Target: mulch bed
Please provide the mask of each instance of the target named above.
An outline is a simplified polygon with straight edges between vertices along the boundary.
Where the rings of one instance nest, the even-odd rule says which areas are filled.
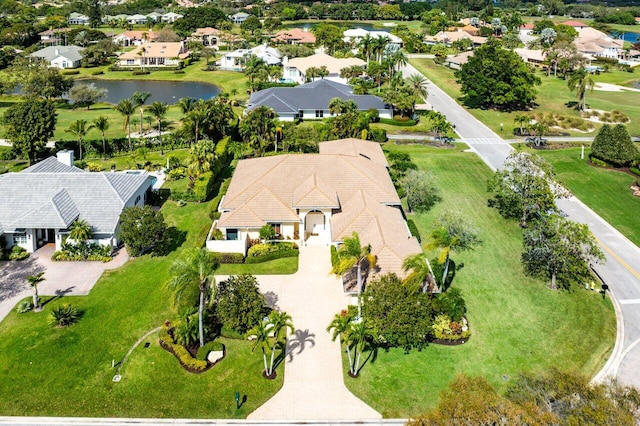
[[[456,346],[461,345],[465,343],[469,340],[469,337],[468,337],[464,339],[454,340],[450,340],[438,339],[434,338],[430,339],[430,343],[447,346]]]

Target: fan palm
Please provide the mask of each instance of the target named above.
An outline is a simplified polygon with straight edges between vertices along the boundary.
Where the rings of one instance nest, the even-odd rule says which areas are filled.
[[[106,159],[106,146],[105,133],[109,128],[110,124],[108,118],[103,116],[99,116],[93,120],[93,126],[101,132],[102,143],[103,151],[103,159]]]
[[[593,91],[595,85],[594,81],[591,76],[584,68],[585,67],[581,67],[572,73],[568,80],[568,86],[570,91],[575,91],[578,99],[578,109],[582,111],[586,108],[586,91],[588,90]]]
[[[70,123],[69,127],[65,131],[66,133],[70,133],[74,135],[77,139],[78,144],[79,148],[79,160],[82,160],[83,156],[83,151],[82,147],[83,143],[83,139],[90,130],[95,127],[92,125],[87,126],[87,121],[83,119],[79,119]]]

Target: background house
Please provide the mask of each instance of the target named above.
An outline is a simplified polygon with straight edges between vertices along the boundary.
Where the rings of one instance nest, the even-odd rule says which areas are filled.
[[[221,57],[218,63],[220,69],[229,70],[242,71],[245,67],[246,62],[252,55],[263,60],[268,65],[279,65],[281,62],[281,55],[278,50],[267,45],[263,44],[250,49],[239,49],[228,53]]]
[[[31,56],[44,59],[52,68],[66,69],[71,68],[76,68],[81,65],[83,48],[71,45],[69,46],[49,46],[32,53]]]
[[[315,44],[316,38],[314,34],[306,30],[298,28],[293,28],[277,32],[275,36],[271,40],[277,43],[283,43],[295,45],[300,44]]]
[[[359,111],[366,111],[372,109],[377,110],[381,118],[392,118],[393,114],[391,109],[378,97],[373,95],[354,95],[351,86],[338,83],[333,81],[323,79],[294,87],[279,87],[266,89],[253,93],[247,104],[246,112],[262,106],[266,106],[274,110],[281,121],[293,121],[297,119],[320,119],[333,116],[329,111],[329,102],[334,98],[339,98],[346,101],[351,100],[355,102]]]
[[[346,139],[320,143],[320,154],[293,154],[243,160],[239,161],[226,194],[220,204],[220,219],[214,222],[206,244],[209,251],[246,253],[248,241],[259,237],[259,228],[270,224],[283,239],[297,241],[300,245],[311,244],[336,245],[354,232],[358,232],[362,244],[371,244],[373,254],[377,256],[380,273],[394,272],[403,276],[402,263],[406,256],[422,252],[419,243],[409,232],[402,210],[401,204],[388,172],[387,163],[379,144],[357,139]],[[222,232],[224,239],[215,241],[211,237],[216,229]]]
[[[71,12],[68,18],[68,23],[71,25],[89,25],[90,20],[89,17],[83,14],[75,12]]]
[[[330,73],[324,79],[335,81],[339,83],[346,84],[347,80],[340,77],[340,71],[344,68],[355,66],[360,66],[364,67],[367,63],[363,60],[358,58],[335,58],[324,53],[318,53],[307,57],[303,57],[288,59],[286,56],[283,60],[283,78],[285,81],[294,82],[301,84],[307,82],[306,74],[308,69],[313,67],[318,68],[325,66]]]
[[[233,23],[237,24],[241,24],[247,20],[250,16],[251,15],[245,12],[239,12],[229,17],[231,18],[230,19]]]
[[[135,49],[124,53],[118,57],[118,65],[122,67],[176,67],[180,66],[180,62],[191,55],[182,42],[159,42],[157,43],[143,43]]]
[[[152,183],[152,178],[144,174],[108,173],[94,173],[86,172],[73,166],[73,151],[61,151],[54,157],[48,158],[18,173],[8,173],[0,176],[0,234],[4,233],[7,246],[19,245],[31,253],[46,244],[54,243],[58,251],[69,232],[69,228],[76,219],[85,220],[91,226],[94,238],[91,242],[116,247],[119,243],[117,236],[119,228],[119,217],[125,207],[144,205]]]

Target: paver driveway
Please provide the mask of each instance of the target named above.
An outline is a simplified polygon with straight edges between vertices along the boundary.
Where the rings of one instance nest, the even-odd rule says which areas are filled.
[[[326,329],[335,314],[348,307],[349,299],[343,292],[341,281],[331,274],[330,251],[326,245],[301,247],[298,272],[292,275],[257,276],[262,292],[274,297],[276,307],[291,314],[297,332],[288,339],[288,352],[285,363],[285,377],[282,389],[268,401],[248,416],[249,420],[319,420],[380,419],[381,415],[350,393],[344,384],[340,344],[332,341]]]
[[[0,322],[20,300],[32,294],[26,282],[26,277],[44,271],[45,280],[38,285],[38,291],[41,296],[72,295],[87,295],[105,270],[114,269],[123,265],[129,258],[125,249],[120,250],[113,260],[107,263],[86,261],[80,262],[55,262],[50,259],[56,249],[51,245],[40,248],[27,259],[19,262],[0,262]]]

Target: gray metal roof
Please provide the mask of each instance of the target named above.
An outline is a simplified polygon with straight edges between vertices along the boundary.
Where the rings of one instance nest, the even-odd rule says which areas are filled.
[[[81,52],[83,48],[76,46],[71,45],[69,46],[49,46],[39,50],[30,55],[33,56],[43,58],[48,61],[50,61],[60,56],[62,56],[72,61],[80,61],[82,58]]]
[[[58,161],[56,157],[49,157],[33,165],[28,168],[23,170],[21,173],[77,173],[77,172],[84,173],[84,170],[76,167],[72,167]]]
[[[0,175],[0,227],[6,231],[18,228],[67,228],[76,218],[86,220],[92,227],[94,233],[113,233],[119,221],[119,217],[124,206],[140,187],[150,187],[151,183],[148,175],[116,173],[95,173],[71,171],[65,172],[36,172],[32,167],[25,172]]]
[[[372,108],[378,110],[385,109],[386,105],[379,97],[372,95],[354,95],[350,86],[324,79],[320,79],[313,82],[294,87],[280,87],[266,89],[252,94],[248,103],[247,111],[250,111],[260,106],[266,106],[273,109],[277,113],[294,113],[300,110],[328,110],[329,101],[334,98],[339,98],[343,100],[352,100],[356,103],[358,110],[365,111]]]

